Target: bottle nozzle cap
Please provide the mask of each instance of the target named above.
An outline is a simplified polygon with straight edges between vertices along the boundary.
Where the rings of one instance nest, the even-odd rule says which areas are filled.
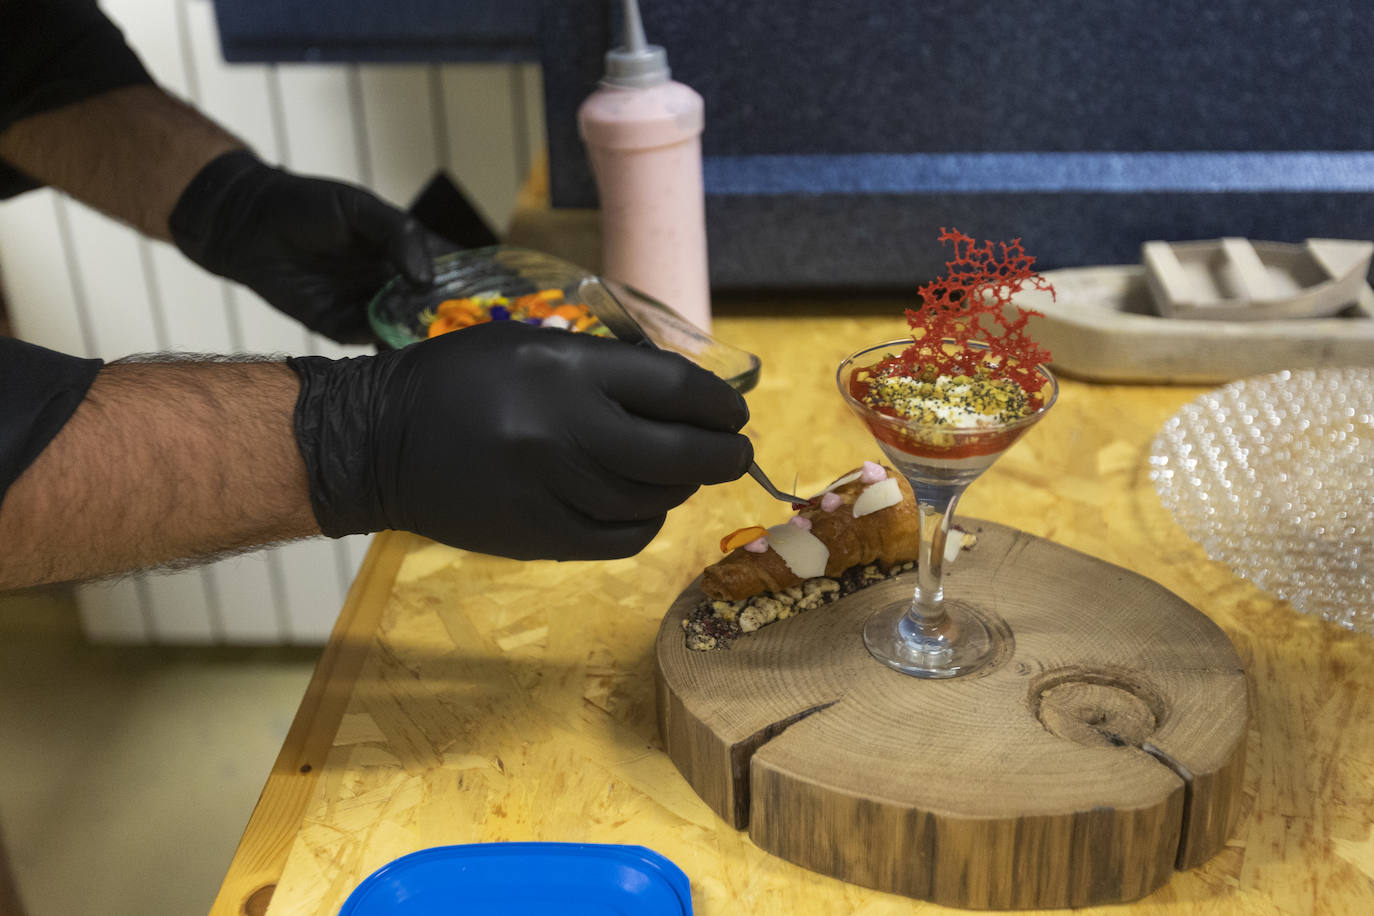
[[[656,45],[645,44],[633,49],[621,47],[610,50],[605,57],[606,69],[603,82],[609,85],[630,88],[643,88],[667,82],[671,76],[665,49]]]
[[[629,88],[644,88],[668,82],[671,74],[668,65],[666,51],[660,46],[647,44],[637,0],[622,0],[623,28],[624,41],[622,45],[609,51],[606,55],[606,71],[603,83],[613,86]]]

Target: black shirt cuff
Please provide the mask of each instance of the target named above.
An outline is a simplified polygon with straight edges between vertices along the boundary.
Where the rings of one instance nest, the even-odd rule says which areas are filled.
[[[13,483],[38,456],[67,422],[85,396],[103,363],[97,359],[84,359],[56,352],[12,338],[0,337],[0,502]]]
[[[114,89],[154,82],[137,56],[126,43],[121,32],[91,0],[0,0],[0,131],[25,118],[87,99]],[[0,169],[0,198],[8,197],[38,185],[29,177],[8,166]]]

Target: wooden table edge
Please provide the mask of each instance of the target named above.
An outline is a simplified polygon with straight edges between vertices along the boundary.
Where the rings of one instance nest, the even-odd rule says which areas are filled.
[[[323,762],[333,741],[352,692],[353,683],[366,657],[397,573],[416,536],[389,530],[376,535],[355,578],[308,685],[289,730],[241,838],[210,912],[211,916],[260,916],[265,913],[301,825]]]

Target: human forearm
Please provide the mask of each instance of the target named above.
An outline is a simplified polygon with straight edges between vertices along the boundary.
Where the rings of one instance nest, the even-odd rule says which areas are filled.
[[[633,555],[654,537],[669,511],[703,485],[738,478],[753,459],[749,440],[737,432],[749,416],[744,400],[724,381],[676,354],[515,322],[491,322],[374,356],[332,360],[311,356],[276,362],[180,361],[94,366],[26,345],[8,347],[11,378],[47,372],[48,383],[10,393],[10,430],[0,424],[0,472],[8,462],[15,478],[0,502],[0,589],[107,575],[322,533],[333,537],[388,529],[409,530],[453,546],[524,559],[603,559]]]
[[[319,533],[311,510],[305,472],[291,426],[299,385],[294,374],[280,362],[121,362],[103,368],[79,409],[0,501],[0,589],[50,582],[87,579]]]
[[[169,217],[182,191],[205,164],[226,151],[245,147],[244,143],[198,112],[154,86],[141,85],[113,90],[83,101],[19,120],[0,134],[0,158],[27,174],[131,225],[150,236],[170,240]]]
[[[155,238],[172,241],[183,254],[208,271],[246,287],[314,331],[344,343],[373,342],[364,307],[376,291],[398,274],[423,287],[432,281],[432,256],[453,246],[427,234],[417,221],[363,188],[328,179],[298,175],[263,163],[238,139],[205,116],[158,88],[116,27],[91,0],[0,0],[0,198],[47,183]]]

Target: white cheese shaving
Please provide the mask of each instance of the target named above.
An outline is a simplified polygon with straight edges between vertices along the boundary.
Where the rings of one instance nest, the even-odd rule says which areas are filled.
[[[870,485],[863,490],[853,504],[853,516],[857,518],[899,504],[902,496],[899,484],[895,477],[889,477],[879,482]]]
[[[794,574],[803,579],[808,579],[824,575],[829,556],[829,549],[822,541],[809,531],[791,524],[782,524],[769,527],[767,537],[768,543],[778,554]]]
[[[946,542],[945,555],[946,564],[952,563],[962,551],[971,549],[977,544],[977,535],[962,529],[956,526],[952,526],[949,531]]]
[[[955,561],[961,552],[963,545],[963,538],[961,532],[952,529],[948,534],[945,545],[944,558],[946,564],[950,564]]]

